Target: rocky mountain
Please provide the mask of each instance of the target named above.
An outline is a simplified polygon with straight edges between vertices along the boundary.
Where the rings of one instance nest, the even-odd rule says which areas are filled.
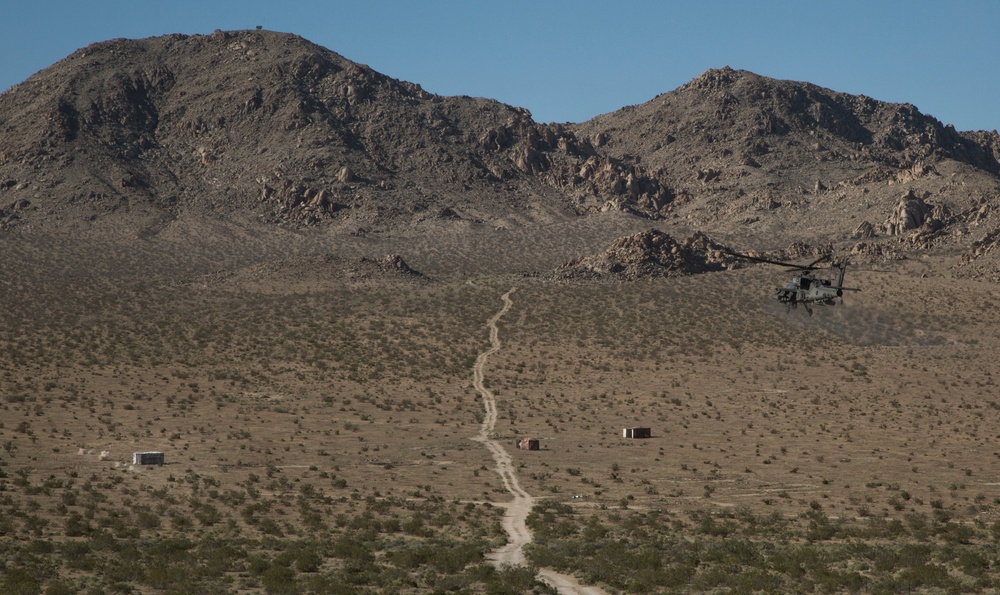
[[[527,111],[487,99],[436,96],[415,84],[394,80],[296,36],[262,31],[219,33],[207,36],[174,35],[144,40],[114,40],[86,47],[0,96],[0,125],[5,141],[0,158],[0,182],[7,223],[31,210],[54,214],[71,205],[97,214],[122,208],[166,212],[195,205],[222,212],[237,210],[268,220],[307,224],[339,220],[361,225],[418,217],[493,219],[507,212],[528,209],[532,193],[556,208],[585,211],[614,198],[625,207],[653,213],[663,198],[661,189],[638,169],[609,161],[563,127],[536,125]],[[584,189],[573,200],[551,181],[588,167],[576,185]],[[617,178],[639,177],[644,193],[627,197]]]
[[[769,235],[783,228],[836,237],[900,236],[923,227],[926,218],[931,232],[942,230],[945,217],[965,234],[997,199],[1000,146],[996,132],[959,132],[907,104],[892,104],[824,89],[811,84],[770,79],[752,73],[727,69],[709,70],[691,82],[646,103],[601,116],[574,128],[575,133],[598,140],[595,144],[611,158],[638,160],[677,196],[673,213],[698,221],[698,228],[746,228],[749,235]],[[824,228],[836,233],[822,234]]]
[[[539,124],[524,110],[485,98],[435,96],[415,84],[392,79],[294,35],[262,31],[219,32],[209,35],[175,35],[139,40],[114,40],[87,46],[0,96],[0,231],[57,227],[66,222],[132,221],[147,236],[182,214],[298,229],[342,230],[358,237],[433,224],[435,230],[482,225],[485,230],[546,223],[608,211],[621,212],[683,238],[700,231],[738,247],[773,250],[799,241],[814,245],[836,243],[860,253],[877,254],[938,247],[960,255],[969,275],[996,269],[994,247],[1000,238],[1000,136],[995,132],[960,132],[907,104],[895,104],[727,68],[710,70],[674,91],[580,124]]]

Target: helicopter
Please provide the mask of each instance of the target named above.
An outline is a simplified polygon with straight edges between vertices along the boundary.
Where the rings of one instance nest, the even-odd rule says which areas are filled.
[[[812,305],[836,305],[835,298],[840,298],[843,304],[843,291],[860,291],[860,289],[844,287],[843,282],[848,262],[847,258],[843,257],[839,262],[833,260],[831,255],[825,255],[809,264],[805,265],[783,262],[731,252],[727,252],[732,256],[764,263],[788,267],[793,271],[802,271],[784,287],[777,287],[772,298],[785,305],[787,312],[801,304],[809,315],[813,314]],[[822,268],[818,264],[830,258],[832,267],[839,271],[835,283],[830,279],[821,278],[814,275],[812,271]]]

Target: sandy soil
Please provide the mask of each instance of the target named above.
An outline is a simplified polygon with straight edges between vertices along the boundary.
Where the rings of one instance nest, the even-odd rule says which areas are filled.
[[[473,439],[484,444],[490,451],[496,463],[496,469],[513,500],[506,503],[492,503],[505,508],[503,527],[509,537],[508,543],[488,556],[489,560],[496,565],[523,565],[525,561],[523,547],[532,541],[532,534],[525,522],[534,505],[534,498],[521,488],[511,456],[493,436],[497,418],[496,395],[485,385],[484,368],[487,359],[501,348],[497,323],[509,310],[513,303],[510,297],[516,287],[502,295],[504,305],[488,322],[491,347],[477,356],[474,368],[474,388],[482,398],[485,414],[479,434]],[[574,577],[556,572],[550,569],[539,569],[538,578],[566,595],[597,595],[605,593],[601,588],[580,585]]]

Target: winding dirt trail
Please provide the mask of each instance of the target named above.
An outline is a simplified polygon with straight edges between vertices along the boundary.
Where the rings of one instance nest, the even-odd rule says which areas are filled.
[[[490,333],[491,348],[477,356],[473,371],[474,376],[473,383],[475,389],[482,398],[485,411],[479,434],[473,439],[484,444],[491,453],[496,463],[496,469],[505,487],[514,496],[510,503],[495,503],[505,509],[503,526],[508,535],[508,543],[487,556],[494,565],[522,565],[526,562],[522,546],[532,541],[532,534],[526,524],[526,519],[534,504],[534,498],[522,489],[517,478],[513,462],[509,454],[499,442],[492,438],[497,418],[495,394],[484,384],[484,366],[489,356],[497,352],[501,346],[497,321],[509,311],[513,303],[510,297],[516,287],[501,295],[504,305],[487,323]],[[537,577],[564,595],[606,595],[601,588],[580,585],[574,577],[556,572],[550,569],[540,569]]]

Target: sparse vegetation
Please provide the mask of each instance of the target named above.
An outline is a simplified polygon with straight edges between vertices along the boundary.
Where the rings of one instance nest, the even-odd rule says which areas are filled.
[[[115,590],[126,584],[156,590],[321,590],[334,583],[370,588],[503,590],[499,585],[527,580],[486,566],[482,556],[503,541],[499,509],[472,503],[483,498],[505,499],[484,452],[468,439],[478,432],[482,407],[470,390],[470,361],[485,343],[481,325],[496,308],[497,287],[442,284],[390,294],[360,289],[278,298],[163,290],[125,304],[125,295],[55,302],[44,319],[29,308],[11,307],[2,340],[5,421],[0,431],[0,537],[5,553],[4,584],[12,589]],[[512,451],[525,489],[557,498],[536,509],[531,560],[616,589],[781,589],[810,583],[818,590],[993,589],[997,498],[988,484],[1000,457],[984,458],[970,444],[986,442],[982,416],[994,400],[989,384],[936,387],[934,376],[964,377],[989,364],[962,350],[958,361],[939,346],[922,364],[900,365],[906,348],[849,344],[831,332],[820,345],[794,319],[733,312],[724,325],[712,318],[731,282],[713,277],[633,286],[523,284],[514,308],[502,321],[505,347],[490,358],[488,375],[498,397],[498,434],[548,436],[540,453]],[[165,467],[129,469],[129,453],[151,447],[168,451]],[[855,357],[864,357],[867,375],[895,382],[848,390],[836,381],[856,377]],[[652,425],[654,439],[623,441],[620,425]],[[86,313],[104,321],[87,336],[63,324]],[[641,314],[661,303],[675,304],[670,316]],[[121,358],[120,346],[131,341],[134,358]],[[922,547],[922,563],[908,561]],[[147,329],[139,340],[134,319]]]
[[[996,274],[996,176],[945,156],[990,155],[987,145],[932,146],[910,125],[926,117],[865,98],[863,115],[803,97],[816,110],[791,114],[810,126],[766,135],[755,111],[746,132],[725,118],[769,93],[711,107],[712,121],[649,117],[641,132],[614,139],[592,125],[538,125],[523,111],[473,98],[436,98],[274,33],[246,33],[243,43],[283,39],[293,62],[269,69],[249,64],[264,54],[241,51],[233,71],[309,74],[324,100],[252,92],[204,112],[191,93],[181,109],[151,115],[128,108],[135,97],[157,104],[186,85],[164,69],[140,68],[125,78],[136,93],[87,95],[79,77],[17,87],[16,94],[59,89],[65,98],[16,102],[49,110],[21,118],[42,131],[12,125],[0,161],[0,593],[548,592],[531,567],[496,568],[486,558],[506,541],[500,506],[511,494],[480,434],[487,417],[471,372],[487,345],[499,295],[516,285],[516,300],[498,323],[504,346],[486,361],[483,382],[496,397],[489,439],[506,447],[521,486],[537,499],[528,561],[619,592],[951,592],[999,590],[1000,499],[997,431],[995,286],[980,279]],[[782,276],[761,268],[720,270],[734,263],[699,230],[715,229],[732,242],[811,255],[827,242],[889,269],[884,275],[853,267],[850,283],[865,290],[813,316],[787,315],[765,295]],[[940,223],[858,243],[846,240],[872,214],[898,226],[900,192]],[[739,79],[757,90],[794,87],[721,69],[683,91],[702,98]],[[642,151],[669,124],[706,135],[696,154],[670,156],[691,138]],[[246,142],[245,124],[266,107],[282,126],[267,125],[284,143]],[[211,59],[240,46],[220,36],[172,40],[179,53],[214,44]],[[133,466],[132,452],[164,451],[164,466]],[[394,116],[407,117],[407,134],[382,138]],[[647,243],[659,246],[658,275],[648,278]],[[649,439],[625,439],[622,427],[650,426]],[[526,435],[541,440],[537,452],[512,447]],[[865,127],[852,139],[837,137],[846,122]],[[157,43],[117,41],[91,51]],[[676,276],[706,266],[718,272]]]
[[[956,592],[979,592],[997,589],[1000,579],[988,532],[969,528],[960,544],[948,536],[956,528],[932,521],[911,524],[909,528],[899,521],[871,520],[834,520],[813,508],[792,518],[776,513],[760,515],[745,507],[728,510],[691,510],[682,515],[658,511],[621,513],[613,515],[582,514],[565,505],[550,501],[539,503],[529,520],[537,540],[527,548],[532,563],[578,574],[585,582],[605,584],[622,592],[702,592],[715,590],[785,592],[890,592],[946,590]]]

